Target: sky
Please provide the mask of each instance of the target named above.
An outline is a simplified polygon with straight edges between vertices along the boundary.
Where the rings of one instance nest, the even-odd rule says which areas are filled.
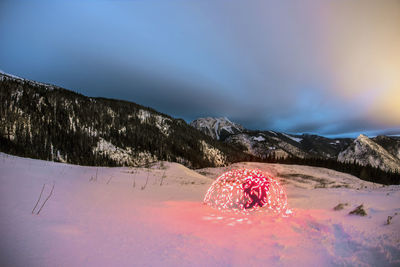
[[[55,84],[91,96],[98,96],[132,101],[189,122],[200,117],[226,117],[250,129],[273,130],[294,133],[313,133],[329,136],[356,136],[361,133],[369,135],[386,134],[400,134],[400,1],[331,1],[205,0],[84,0],[52,1],[2,0],[0,4],[0,70],[33,80]]]

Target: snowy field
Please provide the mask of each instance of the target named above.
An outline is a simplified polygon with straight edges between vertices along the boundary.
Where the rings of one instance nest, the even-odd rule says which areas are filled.
[[[0,153],[0,266],[311,266],[400,266],[400,186],[383,186],[362,181],[352,176],[325,169],[304,166],[249,163],[235,164],[225,168],[210,168],[194,171],[175,163],[154,164],[150,170],[143,168],[108,168],[86,167],[21,158]],[[245,216],[219,212],[201,203],[208,188],[217,176],[227,170],[239,167],[258,168],[278,177],[287,190],[289,206],[295,214],[287,218],[265,214]],[[361,204],[365,205],[366,216],[348,214]],[[334,207],[341,203],[344,209],[334,211]],[[41,198],[33,212],[41,191],[45,183]],[[393,216],[388,225],[388,216]]]

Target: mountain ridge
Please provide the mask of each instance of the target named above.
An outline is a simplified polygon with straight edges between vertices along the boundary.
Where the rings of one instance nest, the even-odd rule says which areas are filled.
[[[200,118],[193,121],[188,125],[190,125],[217,140],[224,140],[228,134],[241,133],[245,128],[239,124],[232,122],[226,117],[215,118],[209,117],[205,118]]]
[[[353,161],[353,160],[359,164],[364,165],[368,164],[374,167],[377,167],[387,171],[400,171],[400,159],[396,157],[389,152],[383,147],[366,136],[367,135],[360,134],[347,149],[341,152],[338,156],[338,160],[342,162],[349,162]]]
[[[349,138],[330,138],[318,135],[304,134],[292,134],[284,133],[268,130],[249,130],[238,124],[226,119],[228,121],[222,124],[234,124],[240,126],[240,131],[233,132],[225,131],[224,138],[220,141],[244,146],[247,152],[263,159],[270,157],[281,158],[294,157],[307,158],[335,159],[341,162],[346,162],[351,163],[355,160],[359,164],[364,166],[368,165],[380,168],[386,171],[395,171],[400,170],[400,138],[396,138],[387,136],[378,136],[374,138],[369,138],[362,134],[357,139]],[[200,118],[189,124],[213,138],[217,135],[211,134],[215,128],[215,119],[209,117],[207,118]],[[365,155],[361,153],[352,153],[351,150],[360,139],[364,140],[364,143],[368,144],[369,149],[363,148]],[[217,118],[221,121],[225,118]],[[201,121],[200,127],[198,121]]]
[[[249,130],[225,117],[219,118],[199,118],[189,125],[182,119],[178,119],[149,108],[129,101],[97,97],[88,97],[76,92],[53,85],[29,80],[0,72],[0,113],[1,117],[0,132],[0,151],[22,156],[86,165],[136,166],[147,164],[152,161],[165,160],[177,162],[192,168],[220,166],[239,161],[263,161],[273,158],[316,158],[351,162],[359,158],[358,163],[378,167],[384,170],[400,170],[400,138],[381,136],[369,139],[371,149],[364,150],[368,153],[368,160],[363,160],[360,155],[351,154],[351,150],[346,151],[350,154],[345,156],[344,151],[352,147],[357,139],[345,138],[331,138],[307,134],[298,135],[270,131]]]
[[[142,106],[132,102],[113,99],[89,97],[54,85],[36,82],[2,73],[0,77],[1,122],[0,127],[0,149],[4,152],[22,156],[59,161],[82,165],[133,166],[143,165],[155,160],[165,160],[177,162],[193,168],[225,165],[232,162],[254,158],[231,145],[218,142],[190,126],[183,119],[176,119],[166,114],[161,113],[151,108]]]

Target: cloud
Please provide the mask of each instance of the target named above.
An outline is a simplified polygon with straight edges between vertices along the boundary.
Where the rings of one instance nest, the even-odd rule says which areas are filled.
[[[0,10],[0,56],[1,68],[8,72],[36,80],[54,83],[89,95],[129,100],[190,121],[201,116],[226,116],[252,129],[269,129],[292,132],[312,132],[324,134],[334,134],[394,129],[400,124],[400,1],[363,1],[362,5],[356,1],[304,1],[300,3],[276,1],[215,1],[70,1],[66,2],[42,1],[28,2],[4,1]]]

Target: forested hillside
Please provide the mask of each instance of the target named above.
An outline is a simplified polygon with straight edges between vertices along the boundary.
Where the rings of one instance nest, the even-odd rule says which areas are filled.
[[[35,82],[4,74],[0,74],[0,114],[1,118],[0,133],[1,142],[0,149],[4,152],[27,157],[66,162],[83,165],[130,166],[142,165],[157,160],[165,160],[179,162],[191,167],[219,166],[236,161],[250,160],[254,158],[231,145],[219,143],[190,126],[180,119],[175,119],[152,109],[129,102],[109,99],[88,97],[59,87]]]

